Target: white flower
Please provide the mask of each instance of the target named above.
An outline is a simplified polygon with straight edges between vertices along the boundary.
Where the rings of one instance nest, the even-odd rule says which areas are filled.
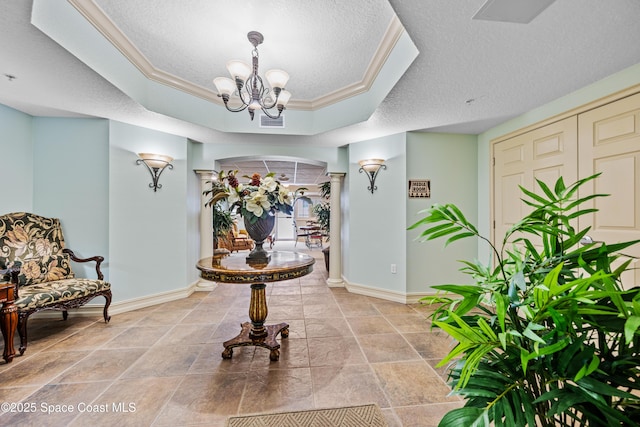
[[[228,199],[228,203],[231,205],[241,200],[239,193],[236,191],[230,191],[229,194]],[[241,189],[237,190],[240,191]]]
[[[285,204],[290,205],[292,204],[291,195],[288,189],[281,187],[278,194],[278,202],[281,204]]]
[[[267,192],[271,192],[275,191],[277,187],[277,183],[275,179],[272,177],[266,177],[261,180],[260,187],[264,189]]]
[[[260,190],[252,192],[246,200],[246,209],[254,214],[255,216],[260,217],[263,215],[264,210],[269,210],[271,206],[270,205],[267,194]]]
[[[244,185],[239,183],[233,172],[228,175],[220,179],[227,180],[226,188],[228,193],[227,201],[229,206],[230,212],[245,215],[254,222],[255,218],[262,218],[266,212],[271,213],[276,211],[280,211],[291,214],[293,202],[293,195],[274,178],[275,173],[270,173],[262,179],[258,174],[253,174],[250,183]]]

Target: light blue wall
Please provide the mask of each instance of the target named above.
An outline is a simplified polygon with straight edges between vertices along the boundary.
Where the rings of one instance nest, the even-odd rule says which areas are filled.
[[[211,169],[215,160],[229,157],[274,155],[325,161],[330,172],[346,172],[342,196],[344,275],[350,283],[401,293],[424,293],[433,284],[460,280],[457,260],[485,256],[486,249],[479,245],[474,249],[459,241],[444,250],[442,241],[418,243],[406,228],[417,219],[416,212],[435,203],[455,202],[485,235],[489,229],[489,144],[491,139],[618,91],[640,83],[640,64],[492,129],[478,136],[414,133],[400,134],[352,144],[345,148],[294,146],[263,147],[258,136],[248,136],[249,144],[200,144],[177,136],[125,124],[98,119],[34,118],[0,104],[0,148],[4,162],[0,174],[4,186],[0,212],[29,211],[60,217],[63,221],[68,246],[83,255],[102,255],[106,257],[105,269],[114,288],[114,301],[126,301],[183,289],[197,279],[198,273],[194,266],[199,256],[200,182],[193,169]],[[155,193],[147,185],[152,180],[145,167],[136,165],[136,152],[157,152],[175,157],[174,169],[165,171],[161,178],[162,189]],[[374,195],[367,191],[368,179],[359,173],[357,161],[366,157],[385,157],[388,169],[380,172]],[[432,198],[428,200],[407,200],[407,181],[411,178],[432,180]],[[390,273],[391,263],[397,264],[397,274]]]
[[[66,246],[80,257],[104,256],[106,260],[101,267],[107,281],[109,277],[108,241],[109,223],[108,211],[109,195],[108,121],[103,119],[73,118],[49,118],[35,117],[33,121],[34,151],[33,161],[34,193],[34,212],[43,216],[60,218],[64,233]],[[95,277],[94,264],[73,264],[76,275],[83,277]]]
[[[67,246],[80,256],[102,255],[106,258],[102,269],[112,286],[114,303],[123,302],[183,289],[197,280],[198,272],[195,267],[199,254],[199,181],[187,159],[188,151],[197,145],[181,137],[102,119],[58,118],[36,118],[0,105],[0,148],[6,161],[0,170],[2,182],[12,184],[6,186],[0,212],[28,211],[61,219]],[[165,171],[161,178],[162,189],[155,193],[148,187],[151,177],[145,166],[136,165],[137,152],[157,152],[174,157],[174,169]],[[78,264],[73,266],[78,276],[96,277],[93,268]]]
[[[343,199],[344,239],[344,275],[348,283],[405,295],[430,293],[429,285],[460,281],[464,283],[465,277],[459,273],[459,259],[475,259],[477,255],[475,240],[457,242],[445,250],[443,241],[424,243],[415,241],[419,231],[408,231],[407,228],[421,217],[417,213],[435,203],[455,203],[466,213],[469,220],[475,223],[477,210],[477,140],[475,136],[426,133],[404,133],[349,145],[349,172],[345,180],[345,195]],[[372,194],[367,190],[368,180],[359,170],[358,160],[372,158],[384,158],[388,169],[380,171],[376,183],[378,189]],[[408,199],[408,179],[430,179],[433,193],[431,199]],[[391,263],[396,265],[397,273],[391,273]]]
[[[0,214],[25,211],[29,212],[33,211],[33,154],[32,117],[0,104],[0,157],[1,161],[0,172],[0,182],[2,186],[0,201]]]
[[[187,168],[187,142],[185,138],[117,122],[110,121],[109,216],[110,220],[109,247],[111,282],[114,289],[114,301],[128,300],[150,295],[155,295],[187,287],[188,269],[195,269],[195,262],[189,265],[187,208],[188,204],[188,176],[194,173]],[[145,166],[136,164],[137,152],[148,152],[168,155],[174,158],[172,170],[166,169],[159,180],[162,188],[155,192],[148,187],[152,177]]]
[[[187,146],[187,199],[186,203],[187,227],[187,272],[186,283],[193,283],[199,279],[199,270],[188,267],[195,266],[200,258],[200,230],[201,192],[200,177],[193,171],[197,168],[193,167],[197,157],[198,147],[202,144],[189,140]]]
[[[404,293],[406,288],[406,193],[404,189],[406,181],[406,134],[403,133],[349,145],[349,179],[344,183],[349,200],[347,205],[349,221],[344,230],[348,244],[343,254],[344,262],[343,269],[346,280],[352,284]],[[357,161],[369,158],[384,158],[387,169],[379,172],[376,182],[377,190],[372,194],[367,188],[370,182],[364,174],[358,172],[360,167]],[[396,264],[398,273],[391,273],[391,264]]]
[[[476,182],[477,176],[477,138],[473,135],[464,135],[433,133],[411,133],[407,134],[407,179],[427,179],[431,181],[431,199],[407,199],[406,228],[424,216],[418,212],[431,206],[436,203],[443,204],[452,203],[459,207],[470,222],[477,224],[477,206],[478,202]],[[407,273],[407,293],[428,293],[430,285],[449,283],[467,283],[469,279],[458,271],[462,266],[457,260],[473,260],[477,258],[477,240],[472,238],[455,242],[445,248],[445,238],[424,242],[415,240],[425,228],[406,231]],[[403,194],[407,192],[406,183]]]

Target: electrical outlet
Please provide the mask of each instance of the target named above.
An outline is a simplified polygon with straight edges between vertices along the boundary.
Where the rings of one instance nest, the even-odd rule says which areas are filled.
[[[391,264],[391,273],[396,274],[397,272],[397,265],[395,264]]]

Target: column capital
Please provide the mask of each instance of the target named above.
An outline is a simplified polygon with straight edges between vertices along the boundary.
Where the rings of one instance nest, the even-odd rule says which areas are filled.
[[[212,179],[216,176],[216,172],[213,170],[203,170],[198,169],[194,170],[194,172],[199,175],[202,180],[208,179],[208,180]]]

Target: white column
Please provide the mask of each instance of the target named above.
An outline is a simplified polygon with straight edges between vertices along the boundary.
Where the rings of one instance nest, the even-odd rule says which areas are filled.
[[[211,181],[214,176],[214,171],[210,170],[194,170],[200,176],[200,192],[201,196],[200,209],[200,259],[213,256],[213,235],[212,206],[205,206],[205,202],[210,198],[202,193],[211,188]],[[200,279],[196,287],[196,291],[209,291],[215,288],[215,282]]]
[[[344,282],[342,278],[341,232],[341,183],[345,173],[330,173],[331,190],[330,197],[330,205],[331,209],[330,222],[330,230],[329,277],[326,284],[331,287],[344,287]]]

